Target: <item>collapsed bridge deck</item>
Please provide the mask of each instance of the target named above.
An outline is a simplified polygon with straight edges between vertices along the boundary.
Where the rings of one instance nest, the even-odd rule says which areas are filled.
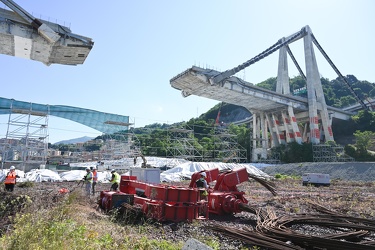
[[[199,67],[193,66],[170,80],[171,86],[176,89],[181,90],[184,97],[191,95],[195,95],[215,100],[233,104],[245,107],[250,111],[272,112],[284,109],[289,106],[292,106],[298,118],[308,117],[308,102],[307,98],[283,94],[272,91],[262,88],[256,86],[239,78],[232,76],[221,83],[212,85],[209,80],[212,77],[219,74],[220,72],[210,69],[204,69]],[[328,107],[333,116],[337,118],[347,120],[352,114],[351,112],[345,111],[332,107]]]

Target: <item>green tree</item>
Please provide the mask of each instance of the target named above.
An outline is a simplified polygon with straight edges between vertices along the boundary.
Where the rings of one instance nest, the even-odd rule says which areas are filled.
[[[229,131],[237,136],[237,141],[245,150],[246,148],[247,156],[247,160],[250,161],[251,154],[250,143],[250,135],[251,131],[250,128],[246,127],[246,125],[241,125],[239,126],[231,124],[229,127]]]
[[[270,78],[262,82],[257,84],[258,87],[260,87],[270,90],[275,91],[276,89],[277,78],[275,77],[271,77],[273,78]]]
[[[69,151],[73,152],[77,151],[76,146],[75,144],[58,144],[57,147],[58,150],[62,152],[63,155],[65,153],[63,152]]]
[[[370,111],[366,110],[361,110],[363,111],[359,111],[357,115],[352,116],[352,118],[351,118],[357,126],[356,127],[358,130],[363,131],[371,131],[375,132],[375,112]]]
[[[202,149],[206,152],[209,152],[213,150],[214,148],[214,143],[212,138],[206,136],[204,137],[200,140],[200,145],[204,148]]]
[[[194,132],[194,136],[199,139],[202,139],[205,135],[210,134],[212,129],[213,129],[212,122],[213,124],[213,120],[210,120],[206,121],[202,119],[196,118],[195,120],[194,118],[189,120],[186,125],[188,129],[193,129]],[[211,125],[209,123],[210,121]]]
[[[93,144],[86,144],[84,145],[85,151],[91,152],[100,150],[101,146],[101,144],[97,143]]]
[[[352,105],[355,103],[356,103],[356,99],[352,96],[344,96],[339,99],[338,100],[341,106],[336,106],[339,107],[344,107]]]
[[[321,78],[321,81],[323,90],[327,105],[333,106],[339,108],[351,105],[356,103],[357,101],[351,93],[350,86],[358,96],[362,99],[375,96],[375,84],[367,81],[359,81],[355,76],[351,75],[345,76],[346,82],[341,78],[337,77],[336,79],[330,81],[329,79],[325,78]],[[290,79],[290,91],[293,92],[293,90],[307,86],[304,78],[300,76],[296,76]],[[277,78],[270,78],[256,85],[259,87],[261,87],[266,89],[275,91],[276,87]],[[307,97],[307,93],[300,93],[299,96]],[[348,83],[350,87],[346,84]]]
[[[292,142],[287,144],[283,144],[277,147],[271,149],[273,153],[279,154],[280,156],[280,160],[285,163],[307,162],[313,162],[312,147],[311,143],[305,143],[299,144],[296,142]]]
[[[371,131],[366,131],[362,132],[358,130],[354,133],[354,135],[356,139],[356,146],[359,154],[366,154],[367,152],[368,147],[371,145],[373,137],[375,136],[375,133]]]

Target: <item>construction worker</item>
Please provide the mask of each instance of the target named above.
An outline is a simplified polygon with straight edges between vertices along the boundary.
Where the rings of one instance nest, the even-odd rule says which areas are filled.
[[[97,170],[95,165],[94,167],[92,167],[93,182],[92,183],[92,194],[95,195],[95,187],[97,183],[98,177],[98,175]]]
[[[86,193],[89,197],[91,194],[92,185],[93,181],[93,176],[91,171],[89,167],[87,167],[86,170],[86,174],[83,179],[84,180]]]
[[[208,201],[208,189],[209,187],[205,178],[206,178],[206,174],[205,172],[201,172],[200,174],[200,178],[196,181],[196,187],[199,189],[200,193],[200,199],[203,201]],[[199,210],[199,214],[206,217],[207,215],[207,207],[200,207]]]
[[[112,177],[110,181],[112,184],[111,188],[109,189],[112,191],[117,191],[120,181],[120,175],[116,172],[117,171],[113,169],[111,170],[112,176]]]
[[[4,179],[5,189],[6,191],[13,192],[15,184],[16,184],[16,178],[20,178],[19,177],[16,173],[15,168],[16,167],[12,166],[11,165],[10,170],[6,176],[5,181]]]
[[[209,189],[206,179],[205,181],[206,175],[205,171],[200,173],[200,177],[196,182],[196,184],[197,188],[201,189],[201,193],[200,191],[201,197],[202,199],[207,200],[208,192],[208,187]]]

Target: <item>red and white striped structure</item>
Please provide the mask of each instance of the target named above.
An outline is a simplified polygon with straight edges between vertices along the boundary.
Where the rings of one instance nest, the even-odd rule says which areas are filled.
[[[281,39],[275,44],[255,57],[232,69],[221,72],[210,69],[205,69],[194,66],[171,79],[171,86],[182,91],[184,97],[196,95],[245,107],[252,113],[252,127],[253,131],[252,142],[252,162],[267,158],[268,149],[276,146],[294,141],[298,143],[309,142],[313,144],[334,140],[331,126],[333,118],[345,120],[349,119],[353,112],[332,107],[326,105],[313,45],[314,44],[341,78],[346,81],[316,40],[309,26],[305,26],[299,31],[287,37]],[[234,76],[239,71],[263,59],[278,50],[279,56],[276,91],[272,91],[261,88]],[[306,82],[307,97],[295,96],[290,92],[288,65],[288,54]],[[304,45],[305,65],[305,73],[300,68],[289,47],[290,44],[303,38]],[[352,92],[363,108],[367,106]]]

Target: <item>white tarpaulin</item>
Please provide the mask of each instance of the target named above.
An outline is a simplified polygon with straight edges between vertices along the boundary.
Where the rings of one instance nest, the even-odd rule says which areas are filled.
[[[26,173],[25,176],[26,181],[37,182],[55,182],[62,181],[58,173],[54,171],[47,169],[32,169],[32,170]]]
[[[151,167],[160,168],[164,168],[164,167],[168,169],[172,168],[188,161],[184,159],[172,158],[152,157],[145,157],[146,161],[147,161],[147,165],[150,165]],[[135,167],[141,167],[143,160],[139,157],[138,156],[137,161]]]
[[[154,157],[146,157],[147,165],[156,168],[165,168],[169,169],[160,174],[160,180],[163,182],[168,182],[179,181],[183,179],[190,179],[193,173],[205,170],[216,168],[223,170],[227,169],[229,170],[237,168],[246,167],[248,173],[265,178],[271,178],[266,174],[253,165],[251,164],[224,163],[218,162],[192,162],[182,159]],[[16,169],[17,174],[22,178],[17,178],[17,182],[28,181],[40,182],[45,181],[81,181],[86,174],[86,170],[73,170],[59,173],[46,169],[34,169],[25,174],[24,172]],[[109,169],[120,167],[120,173],[125,172],[132,167],[141,167],[143,160],[138,156],[135,166],[134,165],[134,158],[126,158],[114,161],[104,161],[100,167],[98,173],[98,182],[108,183],[111,178],[111,174]],[[97,162],[86,162],[84,163],[73,163],[69,166],[80,167],[92,167],[97,165]],[[6,173],[10,170],[6,170],[0,171],[0,181],[4,181]]]
[[[217,168],[220,170],[229,170],[246,167],[248,173],[261,177],[266,178],[270,178],[270,176],[265,173],[257,168],[249,164],[224,163],[218,162],[187,162],[165,171],[160,174],[160,178],[162,182],[180,181],[183,179],[190,179],[192,175],[196,172]]]
[[[86,175],[86,171],[84,170],[73,170],[69,171],[60,173],[60,176],[61,180],[66,181],[78,181],[82,180],[85,175]]]
[[[79,181],[83,179],[87,172],[84,170],[73,170],[61,173],[60,172],[60,176],[63,181]],[[98,171],[98,182],[104,183],[108,183],[111,178],[111,173],[108,171],[106,171],[102,172]]]
[[[69,164],[72,167],[78,167],[83,168],[96,166],[99,171],[102,171],[114,169],[128,169],[132,167],[141,167],[143,163],[142,157],[137,157],[134,165],[134,158],[125,158],[117,160],[108,160],[102,161],[102,164],[98,164],[98,162],[92,161],[94,162],[74,163]],[[152,167],[161,168],[165,168],[169,169],[186,162],[188,162],[187,160],[175,158],[152,157],[145,157],[147,164]]]

